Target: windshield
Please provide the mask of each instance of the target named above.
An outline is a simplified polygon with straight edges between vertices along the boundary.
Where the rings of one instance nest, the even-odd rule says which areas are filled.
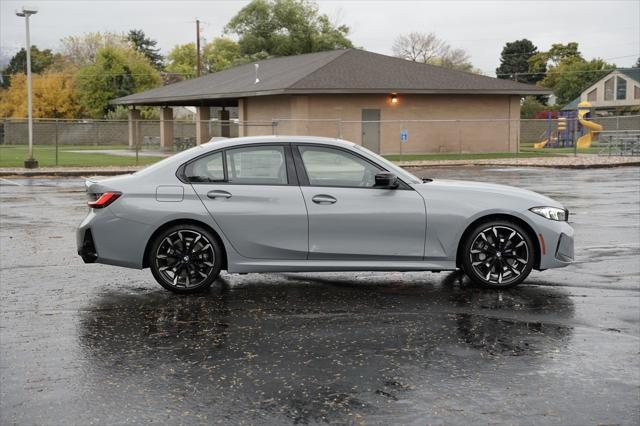
[[[364,147],[356,144],[354,144],[354,147],[359,150],[366,152],[369,156],[374,158],[378,162],[382,164],[386,169],[393,171],[400,177],[407,181],[407,183],[417,184],[422,183],[422,180],[398,166],[383,157]]]

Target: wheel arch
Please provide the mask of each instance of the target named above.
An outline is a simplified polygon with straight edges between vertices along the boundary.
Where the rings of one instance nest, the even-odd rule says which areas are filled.
[[[468,225],[462,234],[458,242],[456,252],[456,265],[459,269],[461,267],[462,249],[466,240],[473,229],[481,224],[497,220],[504,220],[513,222],[522,227],[533,242],[534,254],[534,269],[539,269],[541,258],[541,251],[540,242],[537,235],[531,226],[531,225],[521,218],[510,214],[502,213],[491,213],[476,219]]]
[[[142,261],[143,268],[149,268],[148,255],[154,240],[163,231],[173,226],[181,224],[189,224],[202,227],[208,230],[214,237],[221,246],[223,257],[221,270],[227,270],[228,266],[227,255],[227,251],[223,241],[215,230],[210,226],[204,222],[193,219],[174,219],[163,224],[156,229],[147,240],[143,256],[143,263]]]

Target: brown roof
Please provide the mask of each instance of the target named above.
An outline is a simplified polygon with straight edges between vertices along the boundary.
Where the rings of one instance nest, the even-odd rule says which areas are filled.
[[[260,81],[255,83],[255,64],[250,63],[215,73],[116,99],[113,104],[154,105],[199,104],[208,101],[280,94],[366,93],[484,94],[541,95],[551,93],[547,89],[508,80],[499,79],[406,60],[356,49],[345,49],[269,59],[256,62],[259,66],[258,74]]]

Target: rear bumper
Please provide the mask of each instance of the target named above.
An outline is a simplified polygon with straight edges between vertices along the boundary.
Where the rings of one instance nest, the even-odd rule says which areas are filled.
[[[148,225],[117,217],[107,209],[91,210],[76,231],[76,237],[77,251],[85,263],[99,263],[139,269],[143,267],[144,252],[149,236],[150,229]]]
[[[84,263],[95,263],[98,257],[97,253],[93,239],[92,233],[90,228],[77,231],[78,245],[78,253],[81,257]]]

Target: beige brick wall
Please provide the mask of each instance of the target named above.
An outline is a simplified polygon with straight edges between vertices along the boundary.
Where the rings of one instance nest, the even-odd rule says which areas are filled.
[[[257,97],[245,99],[246,109],[244,120],[251,122],[281,119],[277,130],[278,134],[292,134],[337,137],[339,133],[342,138],[361,144],[362,108],[381,109],[380,145],[382,154],[407,153],[448,152],[495,152],[514,151],[518,149],[520,102],[518,96],[495,95],[398,95],[398,103],[392,106],[389,95],[364,95],[290,95]],[[246,129],[246,135],[271,134],[271,128],[249,125]],[[401,120],[488,120],[482,123],[470,122],[410,122]],[[400,131],[404,128],[409,132],[409,142],[400,146]],[[331,119],[342,121],[340,126]]]

